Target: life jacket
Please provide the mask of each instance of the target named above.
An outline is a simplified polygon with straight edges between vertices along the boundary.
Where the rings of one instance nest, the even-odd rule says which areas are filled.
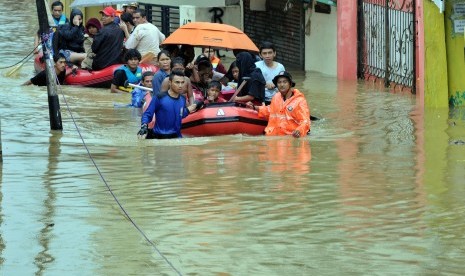
[[[137,84],[141,81],[142,77],[142,69],[138,66],[135,73],[134,73],[125,65],[123,65],[116,69],[115,72],[118,70],[122,70],[125,72],[128,82],[128,83]],[[123,91],[130,92],[134,89],[132,87],[128,87],[120,86],[117,88]]]
[[[215,70],[216,70],[217,67],[220,62],[220,59],[219,58],[215,56],[216,57],[211,58],[210,61],[212,65],[214,71]]]
[[[275,94],[272,99],[270,106],[259,106],[259,117],[263,117],[268,118],[268,124],[265,130],[265,135],[291,135],[294,130],[298,129],[303,137],[305,135],[310,131],[310,113],[308,105],[304,96],[299,90],[291,88],[293,94],[288,100],[284,100],[280,93]]]
[[[63,13],[58,20],[54,18],[53,18],[57,26],[62,25],[64,25],[65,24],[67,19],[65,15]]]

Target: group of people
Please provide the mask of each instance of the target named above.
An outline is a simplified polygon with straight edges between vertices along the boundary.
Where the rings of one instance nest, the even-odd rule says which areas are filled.
[[[156,56],[160,51],[160,45],[166,36],[154,25],[147,21],[145,10],[139,9],[136,2],[123,5],[123,11],[118,11],[109,6],[100,11],[101,19],[89,18],[84,26],[82,11],[76,8],[72,9],[69,20],[63,12],[63,3],[57,0],[51,4],[52,14],[56,27],[51,37],[52,53],[57,61],[59,56],[64,56],[68,66],[90,70],[100,70],[112,65],[122,63],[126,52],[131,49],[137,49],[146,63],[156,64]],[[38,32],[35,42],[36,50],[42,41]],[[31,84],[46,85],[46,83],[36,83],[33,77]],[[57,75],[62,72],[56,71]]]
[[[268,124],[265,130],[265,135],[291,135],[297,138],[307,135],[310,130],[310,112],[304,94],[297,89],[290,73],[286,71],[282,64],[274,60],[276,56],[276,50],[274,44],[270,42],[263,42],[259,49],[258,61],[254,54],[246,51],[235,51],[236,60],[231,63],[228,71],[224,70],[220,59],[210,49],[202,49],[202,54],[193,61],[193,66],[188,68],[193,56],[185,60],[180,55],[179,47],[173,51],[163,50],[158,54],[159,70],[154,76],[152,83],[153,97],[141,120],[141,128],[137,135],[141,138],[181,138],[181,123],[183,118],[200,107],[202,103],[226,102],[220,92],[233,83],[235,88],[240,90],[233,101],[242,103],[249,108],[258,111],[258,116],[268,118]],[[156,120],[153,130],[147,127],[155,116]],[[211,61],[217,62],[215,67]]]
[[[57,27],[52,39],[56,74],[58,83],[64,83],[66,63],[92,70],[99,70],[115,64],[125,63],[115,70],[111,86],[111,93],[127,92],[128,83],[138,85],[152,91],[152,99],[142,117],[139,137],[170,138],[181,137],[181,119],[200,107],[201,103],[226,102],[220,92],[227,87],[240,90],[233,100],[257,111],[259,116],[267,118],[269,123],[265,130],[265,135],[291,135],[295,137],[306,135],[310,129],[310,112],[305,98],[301,92],[294,88],[295,83],[282,64],[274,60],[276,56],[275,46],[270,42],[263,42],[259,49],[259,56],[243,50],[234,50],[235,59],[227,71],[215,53],[215,49],[207,47],[202,49],[202,54],[195,58],[194,47],[187,45],[169,45],[161,50],[160,45],[166,37],[153,24],[147,21],[145,10],[138,9],[137,3],[125,4],[121,13],[109,6],[100,11],[101,19],[91,18],[83,26],[83,13],[78,9],[72,9],[69,21],[63,13],[63,4],[56,0],[52,5],[52,14]],[[46,75],[43,71],[23,84],[46,85]],[[132,90],[132,106],[141,107],[144,90]],[[147,72],[143,74],[140,65],[141,62],[156,63],[160,69],[155,73]],[[148,125],[154,117],[158,118],[153,129],[148,129]]]

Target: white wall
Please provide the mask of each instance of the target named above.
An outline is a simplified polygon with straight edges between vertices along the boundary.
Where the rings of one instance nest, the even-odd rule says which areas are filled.
[[[185,24],[189,22],[211,22],[212,13],[209,12],[210,8],[205,8],[187,5],[180,6],[180,26]],[[224,12],[222,19],[224,24],[226,24],[234,26],[241,30],[243,29],[242,22],[242,9],[240,5],[236,5],[232,6],[221,7]],[[234,56],[232,51],[226,51],[222,50],[221,54],[231,58]],[[200,54],[200,49],[196,49],[196,55]]]
[[[331,14],[313,13],[311,17],[311,34],[305,36],[305,71],[316,71],[333,76],[337,76],[337,12],[335,7],[332,7]],[[305,23],[308,20],[308,14]]]
[[[179,6],[180,10],[180,25],[184,25],[188,22],[201,22],[199,21],[207,22],[211,22],[212,13],[208,11],[212,8],[203,8],[195,6],[189,5],[183,5]],[[222,19],[224,24],[228,24],[236,27],[242,30],[241,6],[237,5],[233,5],[235,6],[220,7],[224,12]]]

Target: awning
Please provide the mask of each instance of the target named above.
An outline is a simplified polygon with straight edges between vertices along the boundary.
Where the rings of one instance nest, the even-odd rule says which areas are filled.
[[[237,4],[241,1],[235,0],[194,0],[196,1],[190,0],[173,0],[169,1],[163,0],[146,0],[139,2],[142,3],[151,4],[155,5],[174,6],[179,6],[183,5],[194,6],[202,8],[211,7],[225,7],[229,5],[232,5]]]
[[[199,7],[225,7],[229,5],[237,4],[240,1],[236,0],[198,0],[194,1],[190,0],[173,0],[169,1],[163,0],[144,0],[142,1],[138,1],[139,4],[146,4],[168,6],[176,6],[187,5]],[[131,2],[131,0],[75,0],[69,7],[79,7],[100,6],[118,4],[122,4]]]
[[[336,6],[336,0],[316,0],[316,2],[318,2],[332,6]]]
[[[76,7],[81,7],[100,6],[105,6],[117,4],[122,4],[130,2],[127,0],[76,0],[69,6],[73,8]]]

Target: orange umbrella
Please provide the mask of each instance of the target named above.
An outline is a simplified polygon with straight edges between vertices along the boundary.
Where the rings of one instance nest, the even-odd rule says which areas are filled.
[[[234,50],[235,49],[239,49],[257,52],[259,51],[257,47],[249,37],[244,32],[233,26],[224,24],[205,22],[192,22],[182,26],[175,31],[167,38],[163,41],[162,45],[173,44],[183,44],[200,47],[206,47],[228,49]]]

